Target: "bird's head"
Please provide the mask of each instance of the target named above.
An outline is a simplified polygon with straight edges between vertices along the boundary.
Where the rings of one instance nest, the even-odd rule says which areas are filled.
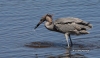
[[[45,21],[47,21],[51,22],[52,20],[52,15],[48,14],[46,14],[46,15],[42,17],[38,24],[36,25],[34,29],[36,29],[39,25]]]

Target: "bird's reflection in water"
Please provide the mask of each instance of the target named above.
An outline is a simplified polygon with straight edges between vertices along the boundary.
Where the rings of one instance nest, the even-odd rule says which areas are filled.
[[[36,54],[35,58],[40,58],[38,57],[42,58],[40,57],[49,58],[88,58],[83,55],[78,53],[72,54],[71,52],[72,50],[70,49],[66,49],[66,53],[65,53],[58,55],[54,55],[56,56],[52,55],[44,56],[38,56],[40,55]]]
[[[85,56],[74,51],[73,50],[74,47],[71,48],[67,48],[67,46],[63,44],[60,43],[52,43],[52,42],[31,42],[30,44],[27,44],[24,46],[31,47],[31,48],[49,48],[49,47],[56,47],[56,48],[63,47],[64,49],[66,49],[66,52],[59,54],[59,55],[51,55],[51,54],[48,54],[48,55],[42,55],[40,56],[40,54],[35,54],[35,58],[41,58],[42,56],[43,58],[86,58]],[[74,54],[72,53],[75,52]],[[78,48],[80,48],[79,46]],[[75,45],[76,46],[76,45]],[[77,45],[78,46],[78,45]],[[79,45],[80,46],[80,45]],[[66,47],[65,46],[66,46]]]
[[[73,48],[67,48],[66,51],[67,52],[59,55],[53,56],[52,55],[46,58],[88,58],[83,55],[78,53],[73,54],[71,53],[72,49]]]

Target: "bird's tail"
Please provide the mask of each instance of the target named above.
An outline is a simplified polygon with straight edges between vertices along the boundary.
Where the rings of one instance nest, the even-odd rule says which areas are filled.
[[[88,23],[87,24],[85,27],[88,31],[89,30],[93,27],[92,24]]]
[[[91,29],[93,27],[92,24],[89,23],[88,25]]]
[[[87,22],[84,21],[76,24],[82,25],[80,27],[85,29],[88,30],[92,28],[92,24],[91,24]]]
[[[85,30],[82,30],[78,32],[81,34],[89,34],[89,32]]]

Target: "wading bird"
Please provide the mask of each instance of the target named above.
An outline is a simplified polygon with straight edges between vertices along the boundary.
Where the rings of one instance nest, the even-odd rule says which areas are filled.
[[[90,32],[86,31],[92,28],[92,25],[89,23],[82,20],[78,18],[69,17],[67,18],[60,18],[54,21],[53,22],[52,15],[48,14],[47,14],[41,18],[40,22],[36,25],[34,29],[36,29],[39,25],[45,21],[47,21],[45,23],[45,27],[49,30],[59,32],[65,34],[65,36],[67,41],[68,49],[70,46],[71,48],[73,44],[70,36],[71,34],[74,35],[88,34]],[[68,37],[70,40],[70,45],[68,39]]]

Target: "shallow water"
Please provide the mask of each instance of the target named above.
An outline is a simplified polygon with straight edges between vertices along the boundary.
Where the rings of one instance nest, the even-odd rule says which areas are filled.
[[[58,57],[63,58],[71,57],[73,58],[77,57],[90,58],[99,58],[100,48],[100,33],[99,29],[100,21],[100,1],[98,0],[82,0],[84,1],[78,0],[53,0],[55,1],[48,0],[44,1],[36,0],[0,0],[0,58],[51,58],[49,57],[54,58],[52,57],[60,58]],[[40,18],[47,13],[53,14],[53,18],[54,20],[61,17],[77,17],[89,22],[93,25],[93,27],[90,31],[89,29],[90,34],[78,36],[71,36],[73,41],[74,45],[72,49],[67,49],[66,42],[64,35],[59,33],[53,32],[46,29],[43,24],[40,26],[34,31],[34,29],[35,25],[39,22]],[[36,44],[38,46],[34,46],[34,43],[34,42],[38,42]]]

